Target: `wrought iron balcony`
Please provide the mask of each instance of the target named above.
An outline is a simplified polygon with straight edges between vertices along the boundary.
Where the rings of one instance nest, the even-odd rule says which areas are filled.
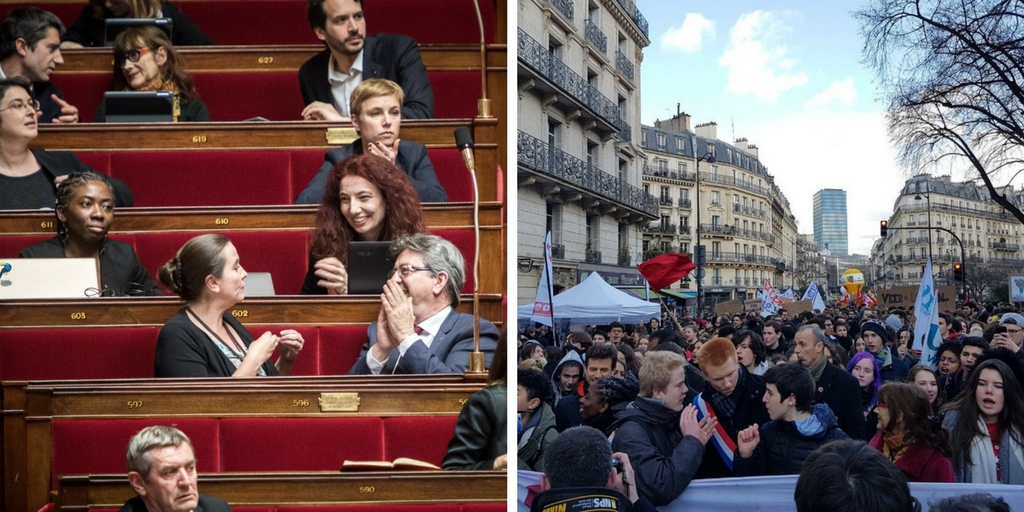
[[[737,213],[741,211],[741,205],[737,203],[734,203],[733,206],[733,212],[735,212]]]
[[[601,263],[602,259],[601,252],[596,250],[586,249],[585,252],[585,261],[588,263]]]
[[[670,206],[674,203],[671,197],[666,197],[662,196],[664,197],[660,197],[660,204],[664,206]]]
[[[714,276],[709,279],[709,284],[714,285],[723,285],[724,283],[723,278],[719,276]]]
[[[519,130],[517,142],[517,159],[520,164],[535,171],[567,182],[602,197],[639,211],[651,217],[657,217],[659,210],[658,199],[642,190],[583,161],[556,148],[551,147],[542,141]]]
[[[632,141],[632,132],[631,127],[624,119],[619,118],[615,120],[615,125],[617,128],[619,137],[625,141]]]
[[[563,14],[568,20],[573,20],[574,16],[574,9],[571,0],[546,0],[549,4],[553,6],[556,10]]]
[[[634,78],[634,65],[622,51],[616,51],[616,68],[624,74],[632,81]]]
[[[565,259],[565,246],[562,244],[552,244],[552,258]]]
[[[596,24],[589,18],[587,18],[585,26],[585,38],[599,50],[603,54],[607,54],[607,38]]]
[[[632,266],[631,259],[632,258],[628,255],[619,255],[618,260],[618,266],[627,267],[628,267]]]
[[[1000,242],[996,242],[991,244],[991,248],[996,250],[1015,251],[1019,250],[1021,247],[1017,244],[1013,244]]]
[[[645,37],[649,37],[649,26],[648,22],[636,6],[633,0],[617,0],[618,2],[637,26],[638,29],[643,33]]]
[[[678,206],[684,208],[691,208],[691,200],[689,199],[680,198],[678,201]]]
[[[524,31],[519,28],[517,43],[518,57],[522,62],[531,67],[539,74],[560,88],[578,103],[587,107],[610,126],[615,126],[621,133],[622,129],[618,106],[585,79],[560,60]]]
[[[679,233],[682,234],[689,235],[691,231],[691,229],[689,225],[683,225],[679,226]]]
[[[735,235],[735,230],[734,226],[726,225],[700,224],[700,230],[702,235],[722,235],[731,236]]]

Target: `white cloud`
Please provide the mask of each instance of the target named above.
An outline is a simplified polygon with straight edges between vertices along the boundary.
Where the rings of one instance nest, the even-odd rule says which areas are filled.
[[[698,13],[687,13],[681,26],[674,28],[670,27],[661,37],[661,49],[666,50],[678,50],[686,54],[696,54],[700,52],[705,38],[713,40],[715,36],[715,22]]]
[[[758,11],[742,14],[730,31],[730,43],[718,60],[719,65],[728,69],[728,80],[726,91],[739,95],[752,94],[761,100],[775,101],[781,93],[808,83],[808,77],[802,72],[793,72],[797,62],[789,57],[787,48],[781,44],[782,37],[791,30],[778,16],[770,12]]]
[[[869,254],[872,242],[878,237],[878,222],[889,217],[896,199],[909,174],[896,163],[896,154],[889,141],[883,112],[835,112],[818,110],[800,112],[772,120],[747,132],[749,139],[759,147],[759,156],[790,203],[792,211],[798,220],[799,232],[803,234],[813,233],[813,193],[824,188],[839,188],[847,191],[848,242],[851,253]]]
[[[858,96],[853,77],[850,77],[844,80],[833,82],[824,90],[805,103],[806,108],[815,108],[822,107],[834,102],[837,102],[845,106],[851,106]]]

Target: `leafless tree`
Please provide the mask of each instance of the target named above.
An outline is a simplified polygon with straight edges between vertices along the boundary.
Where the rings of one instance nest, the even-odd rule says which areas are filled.
[[[914,171],[940,164],[972,169],[983,182],[992,199],[1024,223],[1024,214],[1017,206],[1020,202],[1006,186],[1013,179],[1008,173],[1023,170],[1024,142],[1024,0],[872,0],[868,7],[855,13],[862,27],[864,60],[876,70],[881,95],[888,104],[887,119],[890,138],[897,144],[903,164]]]

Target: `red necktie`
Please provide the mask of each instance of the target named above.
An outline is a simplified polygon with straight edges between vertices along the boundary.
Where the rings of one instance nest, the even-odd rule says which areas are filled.
[[[416,325],[415,327],[414,325],[414,331],[416,334],[417,335],[423,335],[424,331],[420,326]]]

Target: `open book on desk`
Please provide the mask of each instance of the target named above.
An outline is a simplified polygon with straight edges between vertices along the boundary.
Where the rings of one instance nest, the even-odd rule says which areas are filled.
[[[340,470],[341,472],[352,471],[372,471],[395,470],[440,470],[441,468],[433,464],[427,462],[409,458],[399,457],[392,462],[384,461],[355,461],[345,460]]]

